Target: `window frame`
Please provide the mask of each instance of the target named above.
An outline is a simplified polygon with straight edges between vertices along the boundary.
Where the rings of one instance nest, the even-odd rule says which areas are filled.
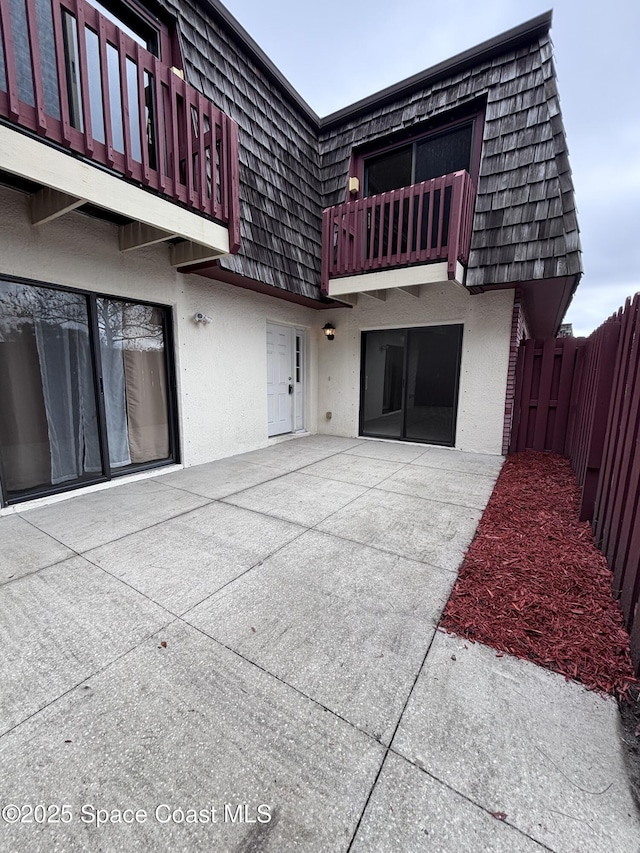
[[[134,0],[98,0],[98,2],[118,20],[137,33],[135,26],[131,26],[137,19],[141,21],[144,27],[153,30],[157,36],[157,53],[147,48],[143,48],[157,57],[160,62],[166,65],[182,69],[183,64],[175,20],[170,20],[164,16],[160,17],[147,6]],[[101,14],[100,10],[89,0],[84,0],[84,2],[96,9]],[[118,26],[117,20],[114,25]]]
[[[427,446],[456,447],[458,431],[460,392],[462,377],[462,359],[465,335],[465,323],[458,321],[442,322],[401,326],[367,328],[360,331],[360,388],[358,426],[358,435],[367,438],[374,438],[421,444]],[[452,409],[453,415],[450,441],[441,441],[407,436],[407,423],[409,384],[409,354],[411,333],[422,331],[423,329],[455,328],[457,332],[457,351],[455,357],[455,374]],[[365,408],[367,388],[367,336],[380,332],[400,332],[404,334],[401,403],[400,411],[401,415],[400,434],[391,436],[385,433],[366,430]]]
[[[469,174],[474,185],[477,186],[482,146],[484,122],[484,106],[478,106],[475,110],[462,113],[457,111],[455,116],[440,116],[426,123],[422,123],[404,131],[376,139],[359,148],[353,150],[350,165],[349,176],[357,176],[359,183],[358,193],[352,193],[346,190],[346,201],[352,201],[366,197],[365,192],[366,162],[380,155],[412,146],[412,181],[415,175],[415,146],[427,139],[468,124],[472,124],[472,132]]]
[[[97,425],[100,444],[102,472],[85,480],[34,488],[9,496],[5,489],[3,476],[0,470],[0,508],[54,495],[70,492],[92,485],[108,482],[123,476],[161,468],[180,463],[180,439],[177,392],[177,377],[175,361],[174,312],[172,305],[126,296],[122,296],[13,275],[0,273],[0,280],[21,285],[44,288],[83,296],[87,303],[88,329],[96,403]],[[169,447],[169,456],[165,459],[130,465],[124,468],[112,468],[109,461],[104,398],[101,388],[102,376],[97,303],[98,298],[147,306],[161,310],[163,319],[164,361],[167,383],[167,416]]]

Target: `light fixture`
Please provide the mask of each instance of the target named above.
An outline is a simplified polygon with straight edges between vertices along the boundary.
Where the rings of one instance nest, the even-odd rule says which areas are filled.
[[[196,323],[206,325],[212,322],[212,318],[208,316],[201,312],[196,312],[193,317],[193,321]]]
[[[323,326],[323,331],[328,340],[333,341],[335,336],[335,328],[332,324],[328,322]]]

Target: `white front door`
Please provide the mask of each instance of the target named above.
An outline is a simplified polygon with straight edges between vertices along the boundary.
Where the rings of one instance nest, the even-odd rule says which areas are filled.
[[[272,436],[291,432],[293,428],[294,374],[293,351],[293,328],[273,323],[267,323],[267,330],[268,428],[268,435]]]

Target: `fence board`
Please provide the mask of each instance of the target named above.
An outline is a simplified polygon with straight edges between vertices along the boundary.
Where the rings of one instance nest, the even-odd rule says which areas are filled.
[[[635,398],[638,355],[638,299],[636,298],[625,313],[624,318],[628,333],[625,337],[625,344],[619,369],[620,380],[617,384],[622,400],[618,415],[613,422],[618,438],[611,483],[612,499],[609,500],[605,520],[605,534],[603,538],[603,550],[610,564],[615,564],[621,525],[620,520],[629,498],[628,493],[628,483],[631,470],[631,460],[635,450],[635,434],[637,430],[637,398]],[[635,429],[633,416],[635,412]]]
[[[609,545],[613,506],[617,492],[617,483],[621,459],[620,444],[621,440],[620,425],[625,401],[624,397],[625,375],[624,367],[628,361],[631,341],[632,329],[630,314],[631,301],[627,299],[623,312],[619,314],[622,324],[622,332],[618,357],[618,362],[621,367],[617,372],[612,391],[613,399],[609,414],[608,453],[605,458],[607,463],[603,476],[602,483],[606,485],[601,494],[597,494],[596,498],[598,522],[596,526],[596,534],[599,546],[606,555]]]
[[[533,443],[533,449],[543,450],[546,446],[547,427],[550,415],[551,389],[556,351],[556,341],[552,339],[543,343],[540,376],[537,398]]]
[[[575,367],[577,343],[576,338],[566,338],[563,347],[564,351],[561,366],[558,386],[556,415],[551,444],[551,451],[557,453],[563,453],[568,422],[571,388]]]
[[[570,460],[582,489],[581,520],[591,520],[596,542],[604,553],[611,569],[614,595],[618,596],[625,623],[630,635],[632,656],[636,671],[640,676],[640,452],[640,293],[605,322],[587,339],[562,338],[550,341],[525,341],[519,348],[516,369],[516,385],[510,453],[530,449],[564,453]]]

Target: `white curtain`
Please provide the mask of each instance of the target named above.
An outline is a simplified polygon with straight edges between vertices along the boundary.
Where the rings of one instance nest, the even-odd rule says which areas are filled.
[[[94,386],[87,328],[74,321],[54,323],[34,317],[34,325],[49,438],[51,462],[51,483],[55,485],[79,478],[86,473],[100,472],[102,468],[100,456]]]
[[[110,462],[111,467],[121,467],[131,464],[127,418],[126,389],[123,344],[123,318],[124,305],[106,300],[98,299],[98,307],[102,315],[100,326],[100,347],[102,366],[103,387]]]

